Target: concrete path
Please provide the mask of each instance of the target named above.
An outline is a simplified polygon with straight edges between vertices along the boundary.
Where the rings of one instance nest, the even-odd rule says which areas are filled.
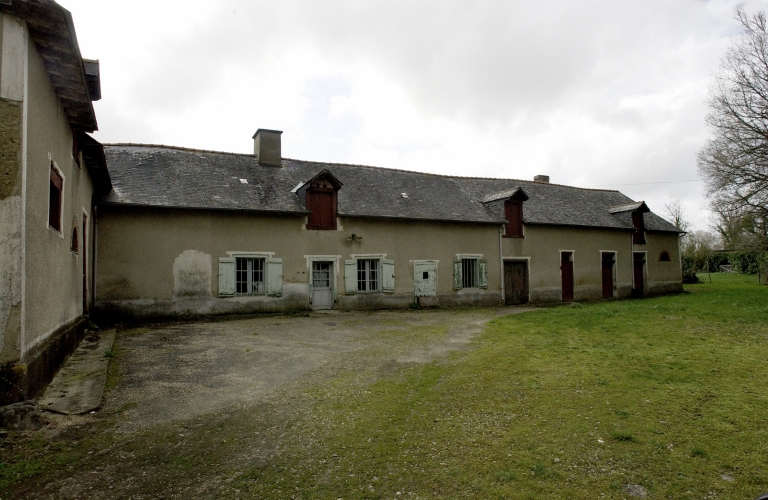
[[[59,371],[38,402],[40,409],[62,414],[83,414],[96,410],[100,407],[110,359],[106,352],[111,350],[115,337],[115,330],[104,331],[89,333]]]

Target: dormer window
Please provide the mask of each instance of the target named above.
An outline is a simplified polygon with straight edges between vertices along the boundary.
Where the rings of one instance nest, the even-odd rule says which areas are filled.
[[[520,238],[524,237],[523,230],[523,204],[522,200],[507,200],[505,203],[505,219],[509,222],[505,227],[505,237],[510,238]]]
[[[632,212],[632,221],[635,231],[633,237],[633,244],[646,244],[645,235],[645,230],[643,212],[639,211]]]
[[[308,230],[337,230],[337,193],[342,184],[328,171],[324,170],[306,184],[306,207],[309,212],[307,227]]]

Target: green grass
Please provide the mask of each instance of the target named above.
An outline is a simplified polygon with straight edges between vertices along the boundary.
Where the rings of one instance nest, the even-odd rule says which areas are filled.
[[[264,406],[262,414],[246,410],[172,423],[125,436],[111,431],[118,416],[104,415],[76,441],[48,442],[39,435],[28,439],[10,438],[0,448],[0,493],[2,498],[33,494],[35,486],[79,471],[81,480],[113,460],[120,462],[114,473],[125,476],[158,478],[141,484],[130,496],[171,497],[180,484],[195,489],[205,481],[202,497],[375,499],[380,498],[626,498],[625,485],[643,485],[654,499],[751,498],[768,489],[768,291],[751,276],[712,275],[713,282],[685,287],[687,293],[670,297],[584,304],[579,307],[558,307],[493,320],[471,350],[453,354],[449,359],[425,365],[406,364],[385,374],[375,383],[344,370],[326,384],[305,387],[303,397],[313,404],[302,412]],[[409,343],[412,338],[443,334],[445,324],[418,332],[393,327],[380,334]],[[267,458],[244,459],[260,449],[271,450],[269,443],[276,445]],[[108,386],[120,382],[111,369]]]
[[[387,498],[415,496],[422,498],[567,498],[626,497],[624,485],[641,484],[655,498],[753,498],[768,486],[768,288],[758,286],[752,277],[715,275],[712,283],[687,287],[687,294],[644,300],[586,304],[578,308],[562,307],[498,319],[491,323],[474,351],[457,355],[450,362],[406,370],[358,393],[319,399],[316,409],[303,429],[316,445],[287,453],[281,463],[250,469],[234,481],[234,486],[250,496],[280,498],[300,490],[302,498]]]

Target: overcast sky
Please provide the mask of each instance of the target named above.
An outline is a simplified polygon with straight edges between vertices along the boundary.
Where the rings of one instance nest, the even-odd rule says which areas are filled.
[[[741,31],[733,15],[738,2],[727,0],[685,0],[419,1],[216,0],[212,1],[129,0],[59,0],[73,15],[82,55],[101,60],[102,100],[95,104],[100,130],[94,135],[99,141],[163,144],[252,154],[252,136],[257,128],[281,129],[284,158],[371,165],[453,175],[530,179],[537,174],[548,174],[554,183],[619,190],[661,214],[668,202],[680,198],[695,229],[707,229],[709,215],[696,168],[696,153],[709,135],[705,125],[707,89],[725,51]],[[740,2],[749,13],[768,7],[768,0]]]

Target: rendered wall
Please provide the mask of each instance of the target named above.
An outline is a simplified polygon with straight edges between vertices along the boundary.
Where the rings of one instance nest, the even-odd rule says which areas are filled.
[[[309,231],[303,228],[306,219],[302,217],[272,217],[226,212],[212,212],[100,206],[98,217],[98,232],[96,305],[101,311],[134,317],[274,312],[309,308],[309,279],[312,257],[334,261],[336,307],[341,309],[407,307],[413,302],[413,260],[438,260],[436,305],[497,305],[501,304],[498,226],[394,221],[390,222],[355,218],[340,218],[338,231]],[[283,297],[265,296],[218,298],[218,258],[228,256],[228,252],[268,252],[283,260]],[[381,256],[395,261],[395,292],[346,295],[344,289],[344,262],[353,255]],[[453,286],[453,262],[459,253],[481,255],[488,261],[488,287],[454,291]],[[363,238],[353,241],[347,240],[353,233]],[[203,272],[207,265],[210,273]]]
[[[561,251],[573,251],[574,273],[574,300],[578,301],[602,299],[602,251],[616,252],[615,276],[614,281],[616,289],[613,295],[617,298],[630,296],[632,282],[632,251],[631,232],[602,229],[535,225],[525,225],[524,238],[503,238],[503,257],[508,260],[529,260],[529,293],[531,303],[556,303],[562,301],[562,280],[560,268]]]
[[[634,245],[635,251],[646,251],[646,274],[647,280],[645,291],[646,295],[657,295],[682,292],[682,271],[679,244],[679,237],[677,233],[668,233],[647,231],[646,236],[646,245]],[[670,261],[659,261],[662,251],[667,251],[670,256]]]
[[[72,155],[72,130],[35,45],[30,40],[27,44],[25,72],[26,102],[26,124],[21,124],[26,133],[25,184],[23,215],[24,237],[23,250],[24,314],[19,348],[21,360],[33,359],[54,335],[78,322],[83,313],[83,264],[82,253],[90,241],[92,229],[84,236],[82,227],[84,210],[89,216],[93,189],[87,170],[77,166]],[[53,159],[64,178],[62,198],[62,232],[51,229],[48,224],[50,164]],[[79,254],[70,250],[74,225],[78,228]]]

